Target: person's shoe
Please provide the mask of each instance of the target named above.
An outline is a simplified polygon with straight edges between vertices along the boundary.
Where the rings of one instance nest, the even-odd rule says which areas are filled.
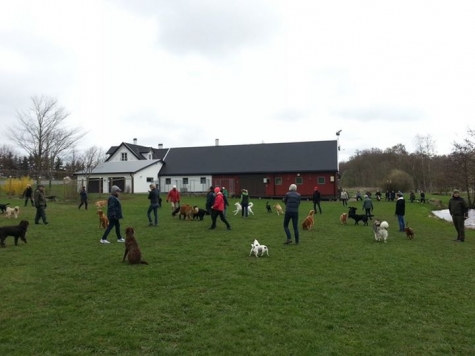
[[[107,240],[101,239],[100,242],[102,244],[109,244],[111,243]]]
[[[158,226],[158,223],[155,223],[154,226]]]
[[[284,242],[284,244],[288,244],[292,243],[292,240],[286,240],[288,241]]]
[[[231,230],[231,226],[230,226],[226,228],[228,229],[226,230]]]
[[[459,242],[464,242],[464,240],[459,240]]]
[[[452,240],[456,242],[461,240],[458,239],[459,238]]]
[[[44,222],[45,225],[49,224],[49,222]]]
[[[120,239],[118,239],[117,242],[124,242],[126,241],[122,238]]]
[[[214,227],[210,227],[210,228],[207,229],[209,230],[214,230],[215,228]]]
[[[148,226],[153,226],[152,221],[151,223],[150,221]]]
[[[39,224],[39,222],[35,222],[35,224]]]

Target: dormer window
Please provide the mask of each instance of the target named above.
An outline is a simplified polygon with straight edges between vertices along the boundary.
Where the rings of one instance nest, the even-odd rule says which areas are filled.
[[[150,152],[148,155],[148,159],[151,160],[152,159],[152,155]]]
[[[126,161],[128,160],[127,153],[128,152],[124,152],[122,153],[121,154],[121,161]]]

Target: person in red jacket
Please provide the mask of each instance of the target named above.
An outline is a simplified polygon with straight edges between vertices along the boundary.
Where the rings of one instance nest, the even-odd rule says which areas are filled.
[[[180,194],[178,190],[176,189],[176,185],[173,185],[173,186],[172,190],[169,191],[166,202],[170,202],[172,211],[179,207],[180,201]]]
[[[214,203],[211,208],[211,212],[212,224],[210,228],[208,229],[212,230],[216,228],[216,222],[218,215],[225,224],[228,230],[232,230],[230,225],[226,219],[223,212],[225,207],[225,203],[223,195],[220,191],[220,187],[216,187],[214,190],[215,194],[215,198]]]

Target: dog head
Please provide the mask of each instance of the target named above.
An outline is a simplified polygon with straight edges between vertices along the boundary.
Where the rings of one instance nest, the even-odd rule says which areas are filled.
[[[253,247],[258,246],[260,245],[257,239],[256,238],[251,246]]]
[[[99,210],[95,213],[99,215],[99,217],[102,217],[104,214],[102,210]]]
[[[349,207],[349,215],[354,215],[356,214],[357,208],[355,207]]]
[[[314,210],[310,210],[308,214],[308,216],[312,216],[316,213],[315,212]]]
[[[125,230],[125,232],[127,237],[132,236],[136,235],[135,234],[134,228],[132,227],[127,227]]]
[[[26,231],[29,225],[29,222],[25,220],[21,220],[19,224],[19,226],[23,228]]]

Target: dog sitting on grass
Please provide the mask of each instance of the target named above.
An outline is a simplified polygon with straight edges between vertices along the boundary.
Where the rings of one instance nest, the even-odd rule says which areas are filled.
[[[127,227],[125,231],[126,235],[125,244],[125,250],[122,263],[124,262],[127,257],[130,264],[144,264],[148,265],[148,263],[141,258],[141,251],[139,247],[138,243],[135,237],[135,230],[131,227]]]
[[[20,239],[25,243],[27,243],[26,237],[26,233],[29,225],[29,222],[25,220],[21,220],[23,221],[20,221],[19,225],[11,226],[4,226],[0,227],[0,246],[2,247],[6,247],[5,243],[4,242],[7,236],[13,236],[15,240],[15,246],[18,246],[18,240]]]
[[[314,226],[314,216],[315,212],[314,210],[310,210],[308,215],[304,220],[302,224],[303,231],[304,230],[312,230]]]

